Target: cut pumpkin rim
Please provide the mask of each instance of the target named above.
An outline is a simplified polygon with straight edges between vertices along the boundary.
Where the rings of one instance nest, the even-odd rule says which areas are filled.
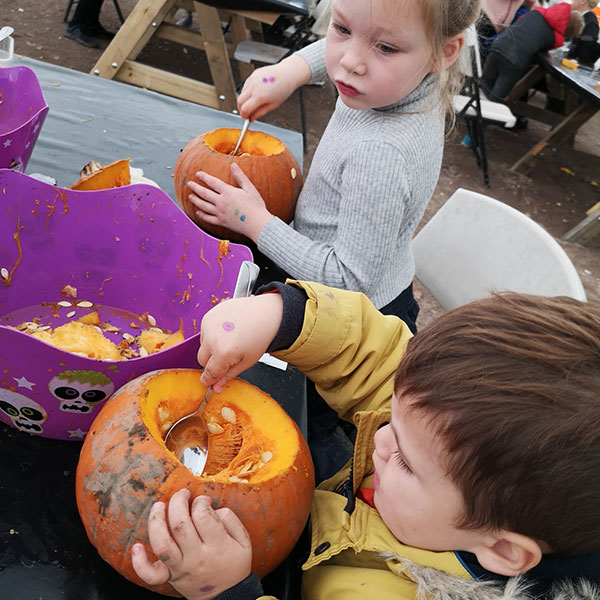
[[[253,159],[264,159],[281,154],[287,150],[286,145],[279,139],[266,133],[259,131],[252,131],[250,130],[246,132],[236,156],[231,156],[232,159],[246,158],[244,154],[248,155]],[[225,155],[229,155],[234,149],[240,134],[241,130],[233,128],[221,128],[205,133],[202,137],[209,148],[215,152]]]

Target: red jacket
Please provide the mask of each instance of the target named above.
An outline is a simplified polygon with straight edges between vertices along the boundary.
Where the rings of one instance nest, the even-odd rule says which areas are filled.
[[[553,5],[547,8],[537,6],[533,9],[541,12],[547,22],[554,31],[555,41],[554,48],[562,46],[565,40],[564,33],[569,22],[571,11],[571,4],[566,2],[561,2],[561,3]]]

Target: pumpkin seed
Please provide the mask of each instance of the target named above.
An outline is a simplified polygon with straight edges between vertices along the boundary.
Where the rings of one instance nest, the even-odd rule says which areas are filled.
[[[0,269],[0,273],[3,279],[8,280],[9,276],[9,272],[8,269],[3,267],[4,268]]]
[[[76,313],[77,312],[73,310],[73,311],[68,312],[66,315],[67,318],[69,318],[73,317]]]
[[[152,315],[148,314],[147,316],[147,320],[150,325],[150,326],[155,327],[156,325],[156,320]]]
[[[262,462],[265,463],[269,462],[272,459],[273,455],[271,451],[266,451],[262,453],[261,458]]]
[[[123,339],[127,341],[128,342],[132,342],[136,339],[132,335],[126,332],[125,331],[122,335]]]
[[[239,477],[242,475],[248,474],[250,472],[255,470],[255,466],[252,462],[248,462],[238,473],[237,476]]]
[[[207,428],[209,432],[209,433],[214,434],[222,433],[224,430],[222,426],[217,423],[212,422],[208,422],[207,424]]]
[[[232,424],[236,424],[236,416],[235,412],[229,407],[225,406],[221,408],[221,414],[224,419],[228,422]]]
[[[229,478],[229,482],[244,483],[248,483],[248,480],[234,476],[230,476]]]
[[[77,303],[77,306],[83,308],[88,308],[93,306],[93,303],[88,301],[81,301]]]
[[[165,421],[170,418],[170,413],[161,405],[159,405],[157,409],[159,420],[162,424],[163,426],[165,425]]]
[[[59,301],[57,304],[62,307],[71,307],[72,305],[72,303],[68,301],[62,300],[64,301]]]
[[[148,352],[146,348],[144,347],[140,347],[139,353],[140,357],[144,357],[148,356]]]
[[[51,329],[50,325],[46,325],[46,326],[39,327],[36,325],[37,332],[38,331],[45,331]]]
[[[291,171],[291,177],[294,181],[296,179],[297,173],[296,169],[294,168],[292,168]]]

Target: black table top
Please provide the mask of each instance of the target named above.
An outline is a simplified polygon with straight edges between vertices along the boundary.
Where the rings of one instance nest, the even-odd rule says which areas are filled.
[[[548,73],[557,78],[570,89],[589,102],[600,108],[600,73],[580,64],[576,70],[562,65],[562,59],[566,54],[561,50],[558,49],[553,51],[538,54],[538,62]]]
[[[203,3],[217,8],[234,10],[263,11],[276,12],[284,14],[293,14],[308,15],[308,8],[306,0],[203,0]]]

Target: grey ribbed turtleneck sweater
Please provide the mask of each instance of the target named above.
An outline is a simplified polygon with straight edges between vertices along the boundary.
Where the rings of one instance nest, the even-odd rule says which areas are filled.
[[[434,78],[428,75],[415,90],[396,104],[379,109],[357,110],[349,108],[338,98],[334,112],[315,152],[309,172],[297,203],[293,227],[274,217],[267,222],[258,239],[258,249],[296,279],[315,281],[335,287],[365,292],[377,308],[382,308],[401,293],[412,282],[415,267],[411,247],[411,239],[437,183],[443,152],[443,112],[435,94],[429,94]],[[322,79],[325,74],[325,39],[303,49],[299,53],[310,65],[313,80]]]

